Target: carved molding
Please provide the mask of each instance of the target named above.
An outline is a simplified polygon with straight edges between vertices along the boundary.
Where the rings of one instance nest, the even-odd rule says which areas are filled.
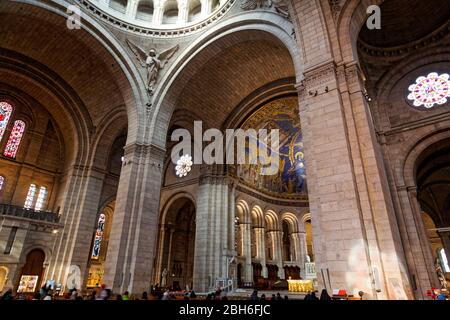
[[[165,154],[165,150],[157,146],[153,145],[148,145],[136,143],[132,143],[124,147],[124,156],[123,167],[132,163],[141,163],[139,162],[150,164],[162,171]]]
[[[250,10],[263,9],[271,9],[275,12],[279,14],[292,23],[289,4],[288,0],[240,0],[240,8],[246,11]]]
[[[297,89],[301,89],[307,90],[309,95],[310,92],[322,87],[327,86],[326,85],[336,81],[336,67],[334,62],[329,62],[320,66],[305,72],[304,77],[300,85],[297,86]]]
[[[353,64],[345,67],[345,78],[347,82],[347,84],[351,85],[359,82],[362,86],[363,81],[362,72],[358,64],[356,63],[355,63]]]
[[[209,173],[211,174],[207,174],[200,176],[199,181],[199,185],[209,184],[212,185],[228,185],[230,181],[229,182],[229,178],[226,175],[222,174],[223,175],[219,174]]]

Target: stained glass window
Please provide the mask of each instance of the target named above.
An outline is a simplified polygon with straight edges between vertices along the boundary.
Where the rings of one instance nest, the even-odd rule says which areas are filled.
[[[4,183],[5,179],[3,176],[0,176],[0,191],[3,190]]]
[[[450,96],[450,83],[449,79],[450,77],[448,74],[444,74],[430,73],[426,77],[422,76],[417,78],[415,83],[409,86],[410,93],[408,96],[409,100],[413,101],[414,106],[419,107],[423,105],[426,108],[431,108],[437,105],[441,105],[447,102],[447,100]]]
[[[28,209],[32,208],[34,200],[34,199],[36,192],[36,186],[35,184],[31,184],[29,188],[27,196],[25,202],[24,206],[27,210]]]
[[[95,235],[93,248],[92,253],[92,259],[98,259],[100,254],[100,250],[101,244],[103,237],[104,230],[106,218],[105,214],[100,214],[100,216],[98,220],[98,223]]]
[[[47,193],[47,188],[45,187],[40,187],[39,190],[38,196],[36,201],[35,210],[37,211],[41,211],[44,205],[45,200]]]
[[[449,262],[446,255],[445,250],[444,248],[443,248],[439,250],[439,254],[442,267],[442,268],[445,273],[449,273],[450,271]]]
[[[11,105],[6,102],[0,102],[0,140],[1,140],[4,134],[5,130],[7,126],[13,109]]]
[[[4,155],[8,157],[14,158],[16,156],[22,137],[25,130],[25,124],[24,122],[20,120],[16,120],[15,122],[8,141],[4,151]]]

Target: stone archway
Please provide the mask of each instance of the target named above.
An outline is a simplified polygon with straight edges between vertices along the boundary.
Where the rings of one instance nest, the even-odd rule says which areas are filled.
[[[418,236],[422,247],[426,255],[427,260],[426,265],[427,274],[418,273],[419,279],[425,278],[429,277],[431,281],[436,281],[436,275],[440,283],[436,285],[444,288],[448,288],[446,277],[449,278],[448,260],[443,262],[450,253],[450,232],[448,231],[450,227],[450,205],[449,201],[450,197],[450,179],[448,179],[450,168],[450,138],[446,138],[430,144],[421,150],[416,157],[414,164],[414,186],[408,189],[410,196],[411,205],[416,216],[416,227],[419,231]],[[433,239],[429,236],[435,233],[439,240],[438,246],[433,246]],[[440,249],[444,250],[445,254],[440,254]],[[413,151],[412,154],[418,154]]]
[[[26,293],[33,293],[38,291],[43,281],[44,266],[44,262],[46,258],[44,251],[40,249],[34,249],[27,253],[25,264],[22,268],[17,286],[17,292]]]
[[[194,202],[190,199],[186,197],[179,197],[169,202],[161,218],[160,227],[160,235],[158,249],[158,262],[160,273],[155,274],[155,283],[162,288],[168,287],[175,291],[192,289],[194,284],[193,281],[195,244],[196,234],[196,212]]]

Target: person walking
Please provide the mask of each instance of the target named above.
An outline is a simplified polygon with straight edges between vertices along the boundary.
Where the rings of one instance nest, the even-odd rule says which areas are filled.
[[[320,300],[332,300],[328,293],[326,289],[323,289],[321,293]]]

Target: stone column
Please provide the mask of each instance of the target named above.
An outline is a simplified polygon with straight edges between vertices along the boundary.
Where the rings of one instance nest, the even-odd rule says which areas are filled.
[[[290,235],[291,243],[291,248],[294,248],[290,250],[294,252],[294,256],[293,259],[303,272],[304,268],[306,260],[306,249],[307,251],[306,242],[306,233],[304,232],[295,232]]]
[[[155,0],[154,2],[154,6],[153,21],[152,21],[154,25],[161,25],[162,23],[164,11],[162,0]]]
[[[212,11],[212,5],[213,1],[211,0],[200,0],[201,2],[201,17],[205,17],[211,13]]]
[[[278,267],[278,275],[280,279],[284,279],[285,275],[283,267],[282,250],[282,231],[274,230],[273,231],[269,231],[269,235],[272,241],[273,249],[273,260],[276,264]]]
[[[254,227],[256,242],[257,250],[257,254],[256,256],[262,266],[262,276],[265,278],[269,277],[268,276],[268,272],[266,263],[265,246],[265,231],[264,227]]]
[[[244,272],[244,281],[247,282],[253,282],[253,276],[251,250],[251,225],[249,222],[239,223],[239,228],[240,230],[243,248],[243,255],[245,258],[245,262],[243,270]]]
[[[179,0],[178,3],[178,22],[179,24],[183,24],[187,22],[188,20],[189,10],[189,6],[187,1],[185,0]]]
[[[156,254],[156,242],[158,223],[160,191],[163,162],[165,151],[155,146],[133,143],[125,146],[124,160],[117,195],[116,206],[114,214],[108,251],[105,266],[104,282],[116,292],[128,291],[133,294],[139,294],[150,289],[152,271]]]
[[[233,195],[228,184],[228,180],[221,170],[214,168],[210,168],[210,172],[203,174],[200,179],[197,200],[196,235],[194,261],[194,271],[193,280],[194,290],[198,292],[204,292],[215,289],[217,279],[224,279],[229,275],[231,258],[235,256],[234,243],[234,208],[229,208],[230,201],[229,197]]]
[[[128,2],[125,15],[130,19],[134,19],[136,17],[137,9],[139,2],[138,0],[128,0]]]
[[[175,230],[174,229],[170,229],[169,234],[169,245],[168,249],[167,264],[167,268],[168,274],[171,274],[171,261],[172,251],[173,235]]]

